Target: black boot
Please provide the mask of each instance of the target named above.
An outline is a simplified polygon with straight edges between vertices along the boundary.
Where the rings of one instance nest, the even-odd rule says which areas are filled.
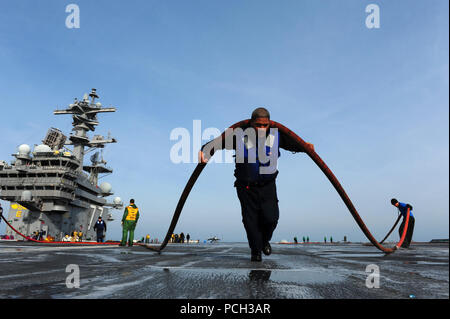
[[[252,251],[251,260],[252,261],[260,262],[262,261],[261,252],[253,253]]]
[[[268,256],[269,255],[270,255],[272,251],[271,246],[269,242],[268,242],[264,245],[263,252],[264,254]]]

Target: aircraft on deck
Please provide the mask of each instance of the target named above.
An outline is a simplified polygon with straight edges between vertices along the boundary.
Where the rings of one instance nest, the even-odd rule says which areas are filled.
[[[213,237],[206,240],[210,241],[211,243],[221,240],[216,236]]]

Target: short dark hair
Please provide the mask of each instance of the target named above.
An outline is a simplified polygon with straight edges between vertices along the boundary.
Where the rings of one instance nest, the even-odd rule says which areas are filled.
[[[394,198],[391,199],[391,204],[394,205],[399,202]]]
[[[135,202],[134,199],[130,199],[130,203],[134,203]]]
[[[253,111],[251,116],[251,120],[254,120],[258,118],[266,118],[270,119],[270,115],[269,111],[266,108],[260,107],[258,108],[257,108]]]

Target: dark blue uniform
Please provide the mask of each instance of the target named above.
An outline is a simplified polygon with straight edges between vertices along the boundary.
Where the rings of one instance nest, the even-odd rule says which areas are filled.
[[[97,234],[97,242],[103,242],[103,232],[106,231],[106,223],[102,220],[98,220],[94,226],[94,230],[96,230]]]
[[[278,200],[275,181],[278,174],[277,163],[281,148],[294,152],[303,152],[304,150],[287,137],[280,133],[275,129],[268,129],[265,138],[260,139],[256,137],[252,139],[244,136],[234,135],[232,147],[236,153],[236,161],[234,174],[236,178],[234,185],[241,205],[242,221],[247,234],[248,242],[253,255],[261,252],[265,244],[269,242],[277,225],[279,217],[279,213]],[[211,147],[212,152],[219,149],[232,149],[225,142],[216,139],[210,142],[215,144],[209,145],[208,149]],[[209,143],[203,146],[202,151],[203,151]],[[264,143],[264,146],[259,147],[259,143]],[[243,131],[248,127],[243,127]],[[265,156],[262,159],[260,155]]]

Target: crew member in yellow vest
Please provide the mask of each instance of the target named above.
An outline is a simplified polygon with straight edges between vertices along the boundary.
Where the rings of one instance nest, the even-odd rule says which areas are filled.
[[[124,214],[122,220],[122,228],[123,226],[122,239],[120,245],[120,246],[124,246],[127,244],[127,240],[128,234],[129,232],[128,245],[129,247],[133,246],[134,232],[137,222],[139,218],[139,210],[135,204],[133,199],[130,200],[130,205],[125,208]]]

